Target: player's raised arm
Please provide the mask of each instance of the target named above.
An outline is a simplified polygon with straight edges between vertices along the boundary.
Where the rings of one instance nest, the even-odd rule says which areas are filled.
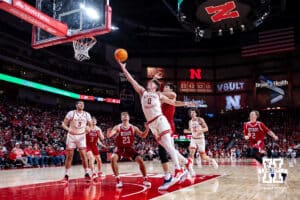
[[[175,92],[170,92],[172,91],[168,92],[161,92],[161,93],[171,99],[176,99],[177,96]]]
[[[104,139],[104,135],[100,127],[97,132],[98,132],[98,137],[102,142]]]
[[[204,119],[200,117],[201,118],[198,118],[200,125],[201,123],[202,131],[204,132],[208,132],[208,127]]]
[[[173,100],[164,95],[165,94],[160,93],[160,100],[163,104],[164,103],[175,106],[175,100]]]
[[[134,130],[137,135],[142,138],[146,138],[149,132],[149,127],[146,123],[145,125],[145,129],[143,133],[138,127],[134,126]]]
[[[142,96],[142,95],[145,90],[145,88],[144,88],[139,84],[138,83],[132,76],[128,71],[126,68],[126,64],[124,63],[118,62],[126,78],[131,84],[137,93],[141,96]]]
[[[113,129],[109,128],[107,130],[107,138],[111,138],[113,136],[117,133],[118,133],[118,126],[117,125],[112,128]]]
[[[187,102],[179,101],[175,101],[175,106],[178,107],[185,107],[183,106],[190,107],[196,107],[196,103],[192,102]]]

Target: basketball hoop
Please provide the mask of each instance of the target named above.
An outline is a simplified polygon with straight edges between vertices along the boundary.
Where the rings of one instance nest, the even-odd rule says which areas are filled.
[[[74,54],[74,58],[79,61],[81,61],[90,59],[89,52],[90,49],[96,44],[97,40],[93,37],[88,37],[90,38],[83,38],[76,40],[73,41]]]

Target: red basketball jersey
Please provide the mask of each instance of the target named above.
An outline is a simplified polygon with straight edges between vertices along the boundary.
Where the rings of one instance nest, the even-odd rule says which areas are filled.
[[[116,136],[115,143],[117,147],[131,147],[133,145],[134,139],[134,129],[132,125],[130,125],[128,129],[126,129],[121,125],[120,124],[119,130],[119,134]]]
[[[176,129],[175,131],[174,117],[175,111],[175,106],[163,103],[161,106],[162,110],[163,115],[164,114],[168,121],[171,127],[172,131],[172,133],[175,133]]]
[[[257,122],[248,122],[244,123],[244,134],[247,135],[248,135],[249,132],[251,134],[249,139],[249,143],[251,147],[256,147],[257,144],[260,143],[263,145],[264,145],[264,141],[265,133],[269,132],[270,131],[266,126],[265,124],[259,121],[255,121]]]
[[[97,146],[98,138],[98,136],[99,130],[92,130],[86,134],[86,142],[87,146]]]

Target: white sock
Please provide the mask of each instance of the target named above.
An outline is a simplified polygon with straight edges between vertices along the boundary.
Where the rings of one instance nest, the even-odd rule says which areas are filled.
[[[169,173],[168,171],[165,175],[165,180],[166,180],[170,179],[171,175],[170,171]]]
[[[69,173],[70,169],[65,169],[65,175],[68,175],[69,177]]]
[[[89,173],[90,169],[89,168],[85,168],[85,173]]]
[[[171,134],[166,134],[162,136],[159,142],[159,144],[163,146],[164,148],[169,154],[173,162],[176,169],[181,169],[179,164],[178,153],[175,151],[177,151],[172,143],[172,139],[170,135]]]

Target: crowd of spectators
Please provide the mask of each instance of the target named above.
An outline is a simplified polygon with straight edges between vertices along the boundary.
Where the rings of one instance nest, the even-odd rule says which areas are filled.
[[[27,103],[9,102],[4,99],[0,99],[0,166],[3,168],[20,167],[36,167],[59,166],[63,165],[65,160],[65,141],[66,133],[61,127],[61,123],[68,109],[59,109],[47,106]],[[216,158],[229,158],[234,151],[237,158],[247,157],[248,153],[248,145],[243,136],[242,128],[243,123],[239,118],[235,119],[230,116],[218,116],[213,119],[206,119],[210,130],[206,135],[206,145],[208,154]],[[277,142],[272,141],[270,137],[266,137],[267,154],[274,157],[284,156],[290,157],[296,155],[295,147],[299,146],[300,138],[296,131],[289,121],[288,111],[279,111],[277,112],[263,114],[263,116],[269,116],[262,119],[279,137]],[[146,160],[158,159],[158,152],[157,143],[150,133],[146,139],[136,137],[135,143],[135,147],[139,154]],[[112,115],[95,115],[98,120],[98,124],[105,133],[108,128],[120,122],[119,118],[112,119]],[[106,148],[101,149],[102,152],[113,152],[114,146],[114,138],[103,141]],[[176,147],[184,156],[188,156],[188,142],[176,143]],[[180,130],[187,127],[179,127]],[[136,123],[141,129],[144,128]],[[244,112],[242,115],[248,115]],[[230,117],[231,121],[226,119]]]

